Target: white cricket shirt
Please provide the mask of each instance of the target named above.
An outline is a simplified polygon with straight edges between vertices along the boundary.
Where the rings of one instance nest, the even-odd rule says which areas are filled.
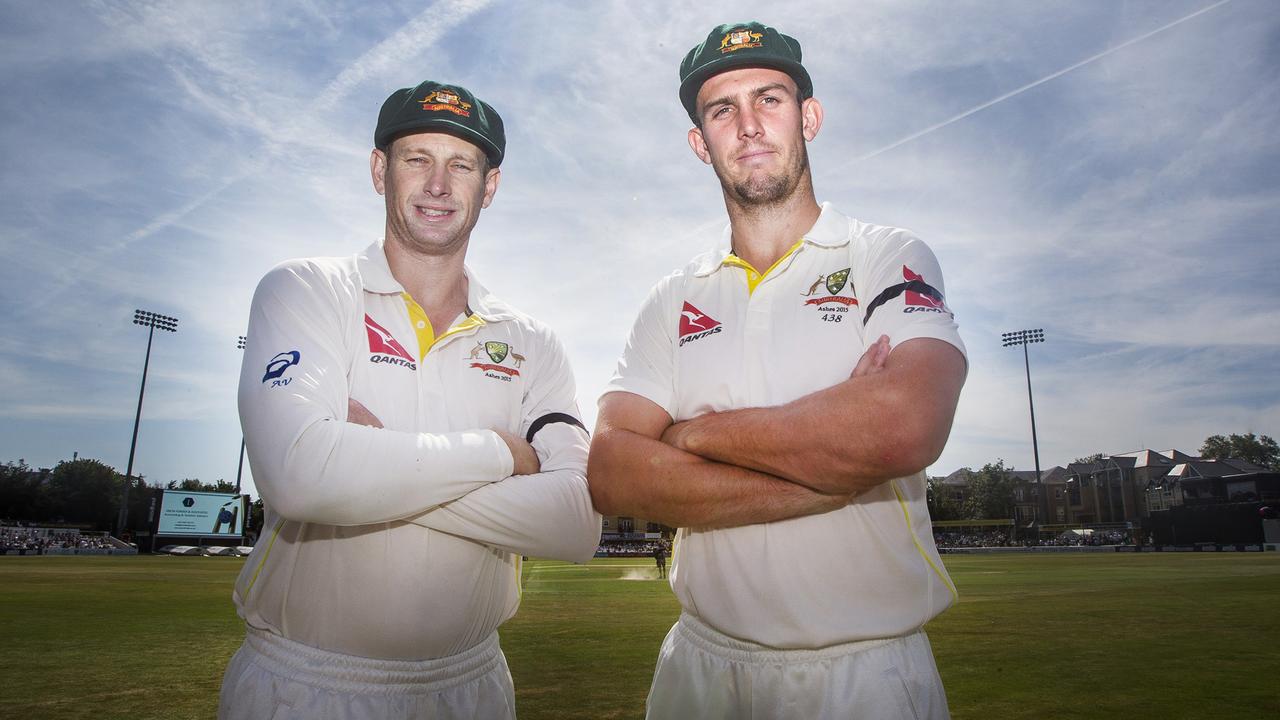
[[[240,413],[254,478],[267,509],[263,531],[238,580],[234,595],[239,614],[251,625],[316,648],[371,658],[417,660],[454,655],[485,639],[518,609],[520,554],[586,562],[598,543],[600,524],[584,480],[589,436],[578,421],[573,377],[562,347],[550,330],[489,294],[469,271],[468,316],[437,337],[429,348],[419,348],[421,311],[392,276],[380,241],[354,257],[293,260],[272,269],[259,284],[253,301],[239,391]],[[540,474],[510,477],[514,459],[491,427],[529,438],[541,462]],[[382,430],[346,422],[349,396],[364,404],[384,424]]]
[[[791,252],[761,276],[730,252],[728,228],[719,249],[703,254],[656,285],[641,310],[607,391],[629,391],[655,402],[677,423],[709,412],[780,405],[846,380],[869,343],[886,333],[894,347],[913,338],[938,338],[964,351],[952,314],[944,303],[942,277],[934,254],[918,239],[903,229],[870,225],[844,216],[824,203],[818,221]],[[903,635],[918,628],[951,604],[956,592],[933,546],[924,472],[878,485],[841,510],[783,521],[707,531],[679,530],[670,579],[683,609],[727,635],[778,648],[817,648],[839,643]]]

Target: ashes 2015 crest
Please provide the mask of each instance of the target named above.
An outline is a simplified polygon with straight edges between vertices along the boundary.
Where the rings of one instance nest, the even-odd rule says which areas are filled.
[[[514,351],[508,343],[500,341],[478,341],[469,354],[470,367],[480,369],[486,377],[509,382],[514,377],[520,375],[519,369],[525,360],[524,356]],[[485,355],[491,362],[482,362],[481,353]],[[509,359],[510,365],[506,364]]]
[[[821,314],[820,319],[825,322],[840,323],[851,306],[858,306],[854,285],[848,280],[852,268],[845,268],[818,277],[802,296],[809,297],[802,305],[807,306],[815,306]],[[820,289],[825,289],[829,292],[826,296],[812,297],[819,294]],[[843,294],[847,286],[848,290],[847,294]]]

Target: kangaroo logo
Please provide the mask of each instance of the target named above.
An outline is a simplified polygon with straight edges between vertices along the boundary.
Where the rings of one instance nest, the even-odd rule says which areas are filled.
[[[813,298],[803,302],[806,306],[811,305],[818,306],[824,311],[847,312],[847,306],[858,305],[855,288],[849,280],[851,268],[844,268],[825,275],[821,275],[811,284],[806,292],[801,293],[802,296]],[[820,294],[820,288],[828,290],[828,294],[824,296],[812,297]],[[849,289],[849,295],[840,295],[847,285]]]
[[[485,376],[494,379],[510,382],[512,378],[520,375],[519,369],[526,359],[522,354],[515,352],[508,343],[500,341],[478,341],[469,352],[470,367],[481,370]],[[514,367],[503,364],[508,359]]]
[[[707,315],[691,304],[685,301],[680,314],[679,329],[679,345],[682,346],[687,342],[721,332],[722,328],[721,323]]]

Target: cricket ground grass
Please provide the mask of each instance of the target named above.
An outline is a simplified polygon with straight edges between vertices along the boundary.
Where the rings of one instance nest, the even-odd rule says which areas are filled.
[[[1280,718],[1280,553],[1105,554],[945,556],[946,564],[960,591],[960,602],[927,626],[952,710],[957,720],[997,718]],[[244,635],[230,602],[231,585],[243,561],[235,558],[142,556],[134,557],[0,557],[0,718],[213,718],[223,669]],[[546,561],[525,562],[523,607],[499,632],[517,688],[517,708],[521,719],[640,718],[659,644],[678,614],[678,605],[665,582],[657,580],[651,559],[597,559],[585,566]]]

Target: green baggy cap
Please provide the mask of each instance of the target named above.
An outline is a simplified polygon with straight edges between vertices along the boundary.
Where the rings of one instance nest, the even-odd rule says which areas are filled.
[[[691,118],[696,122],[696,97],[703,83],[712,76],[730,70],[746,67],[762,67],[775,69],[786,73],[797,83],[801,100],[812,96],[812,80],[801,63],[802,51],[797,40],[759,22],[750,21],[741,23],[720,25],[713,29],[704,41],[690,50],[680,65],[680,100]]]
[[[385,151],[395,137],[408,132],[423,131],[447,133],[477,145],[484,152],[492,168],[501,165],[505,150],[505,136],[503,122],[494,108],[463,87],[456,85],[447,85],[432,81],[425,81],[413,88],[402,88],[392,93],[382,105],[374,135],[375,147]]]

